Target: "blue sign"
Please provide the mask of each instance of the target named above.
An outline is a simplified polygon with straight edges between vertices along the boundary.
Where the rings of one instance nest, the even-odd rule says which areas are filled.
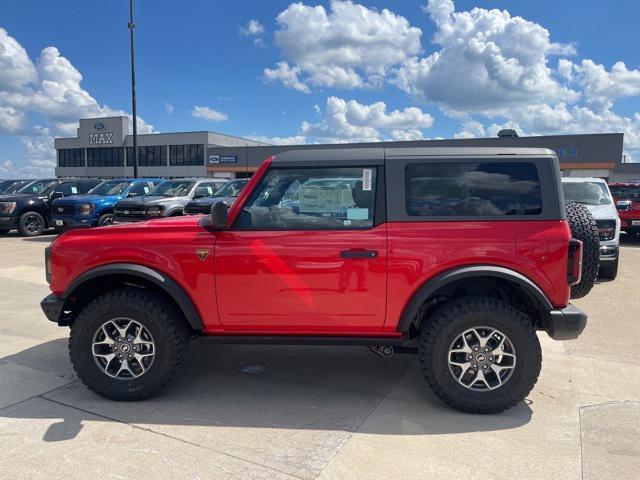
[[[577,147],[559,147],[558,150],[558,156],[561,157],[577,157]]]
[[[94,129],[98,130],[102,130],[105,129],[105,124],[99,122],[95,124],[94,125]]]
[[[238,161],[238,157],[236,156],[219,156],[219,163],[237,163]]]

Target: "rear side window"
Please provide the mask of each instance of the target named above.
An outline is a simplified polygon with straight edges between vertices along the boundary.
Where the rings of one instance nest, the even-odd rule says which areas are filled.
[[[487,217],[537,215],[542,214],[542,202],[539,177],[536,167],[533,163],[517,163],[447,162],[438,163],[408,164],[405,168],[405,191],[406,211],[409,216],[424,216],[463,217],[476,216]]]

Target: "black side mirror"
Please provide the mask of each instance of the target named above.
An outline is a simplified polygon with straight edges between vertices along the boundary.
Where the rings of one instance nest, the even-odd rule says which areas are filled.
[[[209,228],[216,230],[224,230],[227,228],[228,220],[228,209],[225,203],[221,202],[216,202],[211,208]]]
[[[54,191],[51,195],[51,200],[54,200],[59,198],[63,198],[64,196],[63,192],[58,191]]]

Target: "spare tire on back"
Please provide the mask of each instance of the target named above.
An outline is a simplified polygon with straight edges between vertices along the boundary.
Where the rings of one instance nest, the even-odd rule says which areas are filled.
[[[595,220],[587,207],[581,204],[572,202],[567,202],[565,206],[566,215],[573,239],[574,238],[583,242],[583,256],[581,281],[577,284],[571,287],[571,298],[575,299],[584,297],[589,293],[595,283],[599,267],[599,249],[600,245],[598,229]]]

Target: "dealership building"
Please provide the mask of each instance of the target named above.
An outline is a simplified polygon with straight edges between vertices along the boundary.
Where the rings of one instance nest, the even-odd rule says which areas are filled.
[[[623,133],[518,137],[511,131],[504,131],[494,138],[451,139],[338,144],[326,144],[274,146],[252,140],[211,132],[188,132],[143,134],[137,136],[139,177],[210,177],[235,178],[250,176],[265,158],[283,151],[294,149],[384,147],[535,147],[553,149],[558,155],[564,176],[599,176],[612,181],[640,180],[640,164],[623,163]],[[55,138],[57,157],[56,176],[61,177],[89,177],[112,178],[133,176],[133,137],[129,133],[129,118],[122,116],[80,120],[76,138]]]

